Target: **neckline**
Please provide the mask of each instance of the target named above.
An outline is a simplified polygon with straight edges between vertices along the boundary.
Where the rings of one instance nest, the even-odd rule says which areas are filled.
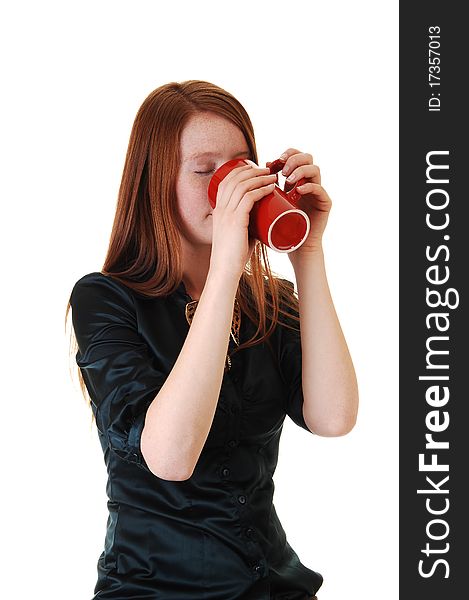
[[[182,279],[177,289],[180,293],[186,297],[186,299],[187,299],[192,302],[194,300],[188,293],[183,280]]]

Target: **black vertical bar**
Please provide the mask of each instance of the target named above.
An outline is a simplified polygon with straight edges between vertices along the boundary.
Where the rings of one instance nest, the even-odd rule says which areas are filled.
[[[469,396],[465,379],[469,374],[467,291],[469,248],[469,194],[465,180],[469,171],[469,153],[466,146],[468,126],[468,104],[463,91],[467,88],[469,27],[462,13],[465,3],[428,1],[421,3],[400,3],[400,304],[400,599],[445,600],[469,597],[466,580],[469,575],[469,420],[468,416]]]

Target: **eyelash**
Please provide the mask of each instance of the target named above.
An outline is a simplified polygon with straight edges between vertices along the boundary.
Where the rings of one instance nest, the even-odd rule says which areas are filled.
[[[207,175],[213,172],[213,169],[206,171],[195,171],[196,175],[197,174]]]

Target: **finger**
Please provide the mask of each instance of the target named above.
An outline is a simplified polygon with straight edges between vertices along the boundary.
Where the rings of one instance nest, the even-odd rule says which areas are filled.
[[[249,198],[255,197],[257,199],[258,195],[253,193],[260,189],[266,191],[261,193],[261,197],[266,194],[272,192],[275,186],[276,179],[275,175],[269,175],[255,177],[250,180],[244,181],[238,185],[233,192],[229,201],[229,205],[232,210],[236,210],[243,200],[246,195]]]
[[[279,158],[279,160],[286,162],[289,158],[291,156],[300,152],[298,149],[292,148],[288,148],[287,150],[283,152]]]
[[[219,184],[219,188],[226,184],[232,179],[244,172],[246,172],[254,168],[253,167],[252,165],[251,165],[244,164],[234,168],[230,171],[228,173]]]
[[[289,184],[293,184],[303,178],[307,179],[311,179],[314,183],[321,184],[321,176],[319,166],[311,164],[306,165],[302,165],[294,169],[287,178],[286,180]]]
[[[244,159],[245,161],[246,162],[250,164],[250,165],[254,167],[258,167],[258,165],[253,161],[249,159]]]
[[[220,185],[224,182],[228,182],[236,178],[244,179],[246,176],[242,174],[250,173],[252,171],[259,174],[265,174],[271,171],[266,167],[259,167],[254,163],[250,161],[250,165],[242,165],[231,170],[223,179],[220,183]]]
[[[223,191],[223,206],[227,207],[230,206],[234,211],[244,195],[251,190],[276,182],[276,174],[253,175],[252,171],[243,173],[237,178],[231,180]]]
[[[241,200],[238,205],[243,211],[246,207],[249,213],[254,203],[260,200],[265,196],[269,194],[273,191],[275,187],[275,183],[272,183],[259,188],[254,189],[246,193],[242,196]]]
[[[252,178],[254,176],[271,174],[269,169],[255,166],[246,165],[241,167],[237,167],[228,173],[220,183],[218,188],[220,196],[224,197],[224,205],[228,201],[234,189],[239,182]]]
[[[314,183],[311,181],[306,182],[308,183],[303,183],[303,185],[299,185],[295,187],[300,193],[301,194],[320,194],[325,191],[325,190],[320,183]]]
[[[293,170],[301,165],[313,164],[313,158],[312,154],[299,152],[290,156],[286,162],[281,173],[285,176],[289,175]]]
[[[332,202],[329,196],[324,188],[319,184],[309,182],[297,187],[296,189],[302,196],[310,194],[314,196],[318,204],[315,206],[320,210],[330,210]]]

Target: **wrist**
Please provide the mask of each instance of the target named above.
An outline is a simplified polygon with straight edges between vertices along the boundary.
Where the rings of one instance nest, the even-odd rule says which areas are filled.
[[[206,281],[205,287],[212,289],[224,295],[227,295],[234,298],[239,284],[239,278],[235,279],[232,274],[228,274],[221,270],[213,269],[209,269]]]
[[[297,250],[292,252],[288,255],[291,262],[294,268],[298,267],[305,263],[312,264],[310,263],[324,262],[324,253],[323,248],[321,242],[313,247],[301,247]]]

